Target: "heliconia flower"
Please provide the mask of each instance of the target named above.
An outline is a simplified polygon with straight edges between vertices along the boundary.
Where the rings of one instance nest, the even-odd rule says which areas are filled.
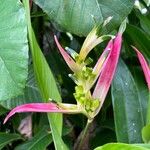
[[[61,46],[58,41],[56,36],[54,36],[55,41],[58,48],[65,61],[69,67],[73,72],[77,72],[81,69],[80,68],[71,57]]]
[[[147,62],[146,61],[143,55],[142,54],[136,47],[132,46],[132,47],[136,52],[139,60],[144,73],[146,81],[148,85],[149,91],[150,89],[150,69]]]
[[[123,22],[117,35],[115,39],[110,41],[93,69],[86,67],[87,66],[82,67],[72,59],[68,53],[62,48],[58,41],[56,36],[54,36],[57,45],[61,54],[65,60],[67,64],[74,73],[83,71],[85,72],[81,75],[86,78],[85,79],[89,79],[89,74],[91,74],[91,78],[93,79],[88,86],[89,87],[94,84],[98,77],[98,81],[91,97],[90,87],[86,92],[88,93],[84,93],[85,89],[86,88],[82,86],[84,85],[78,85],[76,89],[76,93],[74,94],[77,101],[77,105],[71,104],[67,104],[55,102],[45,103],[34,103],[26,104],[18,106],[10,111],[10,112],[7,116],[4,121],[4,123],[12,116],[16,113],[27,112],[50,112],[55,113],[55,112],[59,113],[74,114],[81,113],[85,115],[91,119],[98,113],[102,106],[104,102],[107,93],[111,84],[117,65],[119,57],[121,47],[122,39],[122,34],[125,29],[125,22]],[[100,39],[97,37],[96,32],[94,29],[88,36],[85,41],[83,45],[85,45],[81,48],[81,54],[80,52],[79,57],[83,60],[92,48],[98,44]],[[86,49],[82,49],[83,47]],[[84,95],[87,94],[89,95]],[[84,81],[84,77],[83,80]]]
[[[82,113],[82,111],[80,111],[77,107],[77,105],[71,104],[58,104],[50,102],[51,103],[33,103],[25,104],[18,106],[11,110],[7,116],[6,117],[4,121],[4,125],[8,120],[8,119],[14,115],[15,113],[30,112],[44,112],[48,113],[46,112],[57,113],[62,113],[71,114],[69,113],[73,114]]]
[[[102,70],[97,83],[95,88],[93,92],[93,98],[101,100],[100,101],[100,105],[97,111],[98,112],[101,108],[104,102],[105,98],[107,94],[112,81],[114,75],[116,70],[117,65],[119,58],[121,46],[122,40],[122,33],[118,33],[115,39],[114,39],[112,48],[108,56],[108,58],[105,63],[105,65]]]

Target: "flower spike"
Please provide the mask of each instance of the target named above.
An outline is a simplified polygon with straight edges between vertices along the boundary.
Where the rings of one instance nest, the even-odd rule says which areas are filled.
[[[147,62],[146,61],[143,55],[142,54],[136,47],[132,46],[132,47],[136,52],[141,65],[145,76],[146,81],[148,85],[149,91],[150,89],[150,69]]]
[[[58,41],[57,37],[54,35],[54,38],[57,46],[61,54],[69,67],[73,72],[77,72],[81,69],[80,68],[75,62],[69,55],[61,46]]]

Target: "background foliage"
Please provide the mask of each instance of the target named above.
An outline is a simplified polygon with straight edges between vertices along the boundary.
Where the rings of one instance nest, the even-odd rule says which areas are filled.
[[[25,150],[33,150],[39,147],[39,150],[50,149],[54,149],[53,138],[55,141],[55,149],[68,149],[72,149],[76,143],[77,138],[84,127],[87,119],[81,115],[64,115],[62,126],[62,118],[58,119],[38,113],[30,114],[24,114],[16,115],[5,125],[1,124],[7,112],[14,107],[24,103],[39,102],[43,102],[50,97],[56,100],[62,100],[63,102],[76,103],[73,96],[74,90],[74,84],[68,76],[70,72],[58,51],[53,39],[55,33],[63,47],[67,46],[78,52],[86,36],[95,24],[101,24],[108,16],[113,16],[112,21],[105,27],[105,33],[115,34],[121,22],[127,17],[128,21],[127,27],[123,37],[123,42],[121,56],[115,76],[111,88],[101,111],[94,121],[88,133],[87,142],[84,146],[85,149],[93,149],[99,146],[104,145],[96,150],[115,148],[119,150],[122,146],[131,149],[147,150],[149,146],[145,144],[137,145],[133,143],[143,143],[141,131],[145,124],[146,120],[146,113],[148,97],[148,90],[138,61],[135,54],[129,45],[135,45],[144,55],[150,62],[149,42],[150,44],[150,18],[148,1],[140,0],[140,5],[134,5],[135,1],[125,0],[84,0],[80,1],[74,0],[33,0],[31,7],[31,19],[34,32],[31,31],[31,27],[23,4],[18,0],[0,0],[0,78],[0,119],[1,117],[0,127],[1,131],[0,136],[0,149],[4,148],[8,149]],[[94,60],[93,64],[95,64],[107,42],[104,42],[96,47],[89,55]],[[19,127],[26,116],[32,116],[32,121],[26,121],[27,125],[23,127],[27,131],[23,135]],[[131,144],[131,145],[118,144],[110,145],[112,144],[103,145],[111,142],[119,142]],[[33,129],[31,136],[26,136],[26,133],[29,132],[29,128]],[[52,132],[50,130],[48,120],[51,121]],[[62,141],[59,135],[62,127]],[[63,148],[59,147],[62,143],[65,145]],[[58,128],[54,126],[57,121]],[[55,133],[52,137],[51,132]],[[30,51],[28,51],[29,47],[30,42]],[[36,40],[34,36],[35,32]]]

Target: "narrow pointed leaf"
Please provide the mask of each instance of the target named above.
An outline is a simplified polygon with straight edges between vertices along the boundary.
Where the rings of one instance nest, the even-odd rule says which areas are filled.
[[[118,33],[118,34],[115,39],[113,45],[113,47],[109,55],[105,66],[102,71],[95,88],[93,93],[93,97],[99,99],[101,103],[100,102],[100,106],[99,108],[100,110],[102,106],[108,91],[112,81],[117,65],[119,57],[121,46],[122,39],[122,35]]]
[[[79,67],[78,66],[75,62],[69,55],[61,46],[58,41],[56,36],[54,36],[55,41],[59,50],[65,61],[69,67],[73,72],[79,71]]]
[[[54,100],[61,101],[61,97],[58,90],[54,77],[44,56],[37,42],[31,23],[30,14],[29,1],[27,0],[23,0],[26,10],[27,21],[28,27],[28,32],[30,45],[32,56],[33,63],[34,69],[35,74],[40,91],[44,101],[47,102],[49,98],[56,99]],[[52,135],[56,150],[62,150],[62,146],[65,145],[61,138],[62,126],[62,115],[60,114],[48,114],[48,118],[52,132]],[[56,140],[60,141],[61,145],[57,145]],[[57,133],[56,131],[57,129]]]
[[[150,69],[147,62],[146,61],[143,55],[142,54],[136,47],[132,46],[132,47],[136,52],[141,65],[145,76],[145,78],[147,82],[149,90],[150,90]]]

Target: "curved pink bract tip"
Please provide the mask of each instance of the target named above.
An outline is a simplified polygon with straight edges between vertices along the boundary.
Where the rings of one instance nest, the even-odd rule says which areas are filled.
[[[132,46],[132,47],[136,52],[139,60],[144,73],[145,78],[148,85],[149,91],[150,89],[150,69],[147,62],[146,61],[143,55],[142,54],[136,47]]]
[[[79,111],[75,109],[73,110],[74,109],[70,110],[72,109],[69,110],[69,107],[73,106],[76,107],[73,105],[64,104],[64,105],[66,108],[66,109],[59,107],[57,104],[53,103],[29,103],[31,104],[26,104],[18,106],[11,110],[7,116],[6,117],[4,121],[4,125],[8,120],[8,119],[14,115],[15,113],[30,112],[51,112],[56,113],[54,112],[59,113],[78,113]],[[68,110],[67,108],[68,106]]]
[[[79,71],[79,67],[78,66],[75,62],[65,50],[63,49],[58,41],[57,37],[54,35],[54,38],[57,46],[59,50],[65,61],[69,67],[73,72],[75,72]]]

